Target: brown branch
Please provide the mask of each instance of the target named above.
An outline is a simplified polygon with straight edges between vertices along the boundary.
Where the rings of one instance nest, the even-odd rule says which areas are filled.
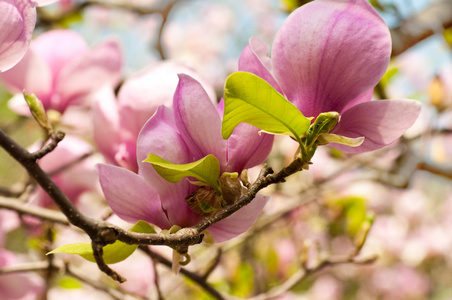
[[[404,52],[404,51],[436,33],[440,33],[444,29],[452,27],[452,1],[448,0],[434,3],[424,10],[410,18],[406,20],[398,27],[391,29],[391,35],[393,43],[392,46],[392,56],[396,56]]]
[[[225,299],[217,290],[207,283],[204,277],[199,275],[184,268],[181,268],[179,272],[197,284],[212,296],[216,299],[223,300]],[[172,262],[159,254],[151,250],[145,246],[140,246],[139,248],[155,261],[157,261],[171,270],[172,268]]]
[[[52,132],[51,138],[51,142],[39,150],[35,152],[29,154],[30,161],[31,160],[35,160],[39,159],[43,157],[55,149],[60,141],[62,141],[65,135],[63,132],[57,131],[59,132],[53,133]]]
[[[417,166],[417,170],[421,170],[429,172],[429,173],[437,175],[443,177],[447,179],[452,180],[452,171],[450,170],[446,170],[427,163],[425,162],[420,162]]]
[[[160,56],[162,60],[166,60],[166,56],[163,49],[162,42],[163,31],[168,19],[169,14],[174,6],[178,1],[179,0],[176,0],[172,2],[160,12],[162,16],[162,21],[159,29],[157,41],[155,47],[159,53]]]
[[[0,132],[0,146],[6,150],[14,159],[20,163],[54,201],[71,224],[84,230],[91,238],[93,247],[94,255],[99,268],[116,280],[121,281],[125,279],[108,267],[103,260],[102,255],[102,247],[119,240],[128,244],[166,245],[171,246],[181,253],[187,253],[189,246],[200,243],[203,237],[203,231],[212,225],[228,217],[238,210],[252,201],[260,190],[271,184],[282,182],[289,176],[303,169],[309,163],[299,158],[295,160],[289,165],[276,174],[272,174],[273,170],[266,166],[262,169],[257,180],[251,185],[246,194],[242,195],[237,202],[217,212],[210,217],[202,220],[194,226],[182,229],[173,234],[146,234],[129,232],[102,220],[96,220],[81,213],[77,208],[40,167],[36,161],[36,157],[7,136],[1,129]]]
[[[282,284],[262,294],[249,298],[249,300],[266,300],[278,298],[301,282],[309,276],[316,273],[325,268],[335,266],[342,264],[369,264],[374,262],[378,257],[374,256],[364,259],[358,259],[354,257],[344,256],[346,257],[338,257],[326,259],[315,266],[310,268],[303,268],[298,271]]]
[[[40,219],[50,221],[54,223],[57,223],[65,225],[70,225],[70,223],[64,214],[60,213],[60,212],[35,206],[27,205],[19,201],[6,199],[0,197],[0,208],[12,210],[17,212],[21,214],[24,214],[36,217]]]
[[[71,168],[72,167],[77,164],[94,154],[93,152],[89,152],[79,157],[63,166],[60,167],[47,174],[51,177],[52,177]]]

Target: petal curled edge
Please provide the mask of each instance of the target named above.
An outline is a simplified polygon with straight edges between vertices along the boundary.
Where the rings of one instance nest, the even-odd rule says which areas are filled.
[[[417,118],[420,112],[421,106],[419,102],[412,100],[381,100],[362,103],[352,107],[342,114],[340,121],[334,129],[333,133],[344,136],[353,138],[360,137],[365,137],[363,144],[358,147],[350,147],[333,143],[329,144],[332,147],[347,153],[355,154],[375,150],[390,144],[400,137],[405,131],[411,127]]]
[[[272,64],[271,60],[268,55],[269,53],[269,46],[259,39],[257,38],[253,37],[249,39],[249,44],[245,47],[240,56],[238,66],[239,71],[243,71],[252,73],[260,77],[266,81],[275,88],[278,92],[283,93],[281,88],[271,73],[272,68]]]
[[[143,176],[147,183],[155,189],[159,194],[162,200],[162,206],[167,215],[171,225],[188,226],[194,225],[200,218],[197,214],[192,211],[185,201],[185,198],[196,188],[185,179],[175,183],[170,183],[158,175],[151,164],[143,161],[148,157],[149,153],[155,154],[170,162],[177,164],[182,164],[192,162],[191,157],[183,140],[176,128],[174,121],[173,113],[171,109],[161,106],[157,110],[154,116],[151,117],[141,130],[137,142],[137,160],[139,167],[139,173]]]
[[[7,0],[3,1],[0,1],[0,10],[2,13],[0,20],[0,72],[10,69],[20,61],[26,52],[30,43],[35,25],[36,19],[36,10],[35,5],[32,1],[26,0]]]
[[[158,193],[147,184],[142,177],[126,169],[110,165],[105,165],[101,164],[97,166],[101,186],[108,204],[117,215],[124,220],[133,223],[142,220],[156,225],[162,228],[169,228],[170,225],[162,208],[160,199]]]
[[[288,99],[294,103],[306,117],[316,117],[320,112],[336,111],[341,112],[346,105],[363,93],[375,86],[386,70],[390,59],[391,41],[388,27],[367,1],[363,0],[336,1],[328,0],[322,0],[309,3],[294,11],[286,20],[275,38],[272,49],[272,56],[273,73]]]
[[[207,229],[214,238],[215,243],[219,243],[230,239],[237,236],[250,228],[262,211],[264,207],[270,199],[270,196],[267,195],[257,194],[255,198],[251,203],[237,211],[229,217],[213,225]]]
[[[188,148],[193,153],[196,161],[209,154],[213,154],[219,161],[222,167],[226,165],[226,142],[221,135],[221,119],[218,111],[215,106],[210,100],[207,94],[200,83],[188,75],[183,74],[179,74],[179,82],[174,97],[173,105],[175,120],[178,129]]]

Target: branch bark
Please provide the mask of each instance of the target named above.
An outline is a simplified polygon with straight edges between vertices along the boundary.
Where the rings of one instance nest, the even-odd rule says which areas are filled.
[[[452,27],[452,1],[448,0],[434,3],[421,12],[406,20],[398,27],[391,29],[391,35],[393,43],[392,46],[392,56],[397,56],[418,43],[436,33],[441,33],[444,29]]]

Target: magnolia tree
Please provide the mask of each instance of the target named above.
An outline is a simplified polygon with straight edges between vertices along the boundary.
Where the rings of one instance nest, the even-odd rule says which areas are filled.
[[[0,197],[0,299],[61,299],[65,297],[99,299],[246,298],[257,299],[319,299],[360,298],[417,299],[432,294],[434,280],[416,269],[431,255],[448,261],[445,252],[452,247],[452,238],[439,245],[447,220],[430,223],[421,217],[428,197],[420,192],[417,168],[447,177],[447,173],[424,161],[423,139],[445,141],[448,125],[445,77],[435,77],[430,95],[437,101],[425,109],[443,120],[440,125],[429,125],[426,112],[409,135],[398,141],[420,116],[421,101],[405,99],[384,100],[396,70],[391,65],[392,33],[378,12],[366,0],[315,0],[299,7],[286,0],[290,15],[268,35],[271,45],[256,37],[247,36],[240,55],[219,74],[202,73],[187,65],[197,59],[168,59],[167,53],[179,53],[171,45],[185,37],[164,32],[177,32],[176,19],[171,19],[170,12],[190,2],[59,2],[38,11],[38,26],[33,39],[37,6],[56,1],[1,1],[0,66],[3,94],[0,144],[3,148]],[[158,16],[156,50],[160,58],[139,71],[124,75],[124,50],[135,47],[112,37],[88,45],[79,26],[91,16],[106,27],[112,12],[125,14],[136,26],[146,16]],[[234,17],[217,13],[225,10],[224,1],[201,8],[200,35],[211,28],[227,33]],[[413,235],[426,240],[435,231],[434,247],[420,253],[401,255]],[[261,12],[255,17],[269,20],[275,10],[250,1],[248,9]],[[193,52],[200,51],[206,61],[215,62],[206,43],[201,50],[193,41]],[[384,13],[386,8],[376,1],[372,4]],[[424,228],[412,225],[425,222],[431,225]]]

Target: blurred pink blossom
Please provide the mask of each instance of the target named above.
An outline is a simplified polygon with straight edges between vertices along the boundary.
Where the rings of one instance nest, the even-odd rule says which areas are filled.
[[[39,164],[44,171],[51,175],[52,179],[73,203],[78,203],[79,197],[84,193],[90,191],[96,191],[97,186],[97,176],[94,170],[94,161],[89,158],[77,162],[82,156],[87,155],[93,152],[92,146],[88,143],[81,139],[73,136],[66,136],[51,153],[39,160]],[[46,192],[39,186],[37,190],[30,199],[30,203],[45,207],[50,207],[55,206],[54,202]],[[52,173],[66,166],[68,167],[54,175]]]
[[[36,274],[29,272],[17,272],[19,273],[0,274],[0,299],[17,300],[29,300],[38,299],[40,294],[44,291],[44,282],[42,278]],[[4,249],[5,239],[5,234],[19,226],[19,220],[17,214],[11,211],[0,211],[0,269],[13,265],[19,262],[20,260],[15,253],[9,251]]]
[[[30,50],[16,66],[0,75],[8,90],[12,93],[18,93],[9,103],[11,108],[19,114],[29,114],[27,106],[21,94],[24,89],[26,93],[34,93],[42,102],[46,110],[52,109],[62,113],[70,106],[74,105],[83,106],[89,105],[89,96],[105,84],[113,86],[117,84],[120,78],[121,62],[121,54],[118,43],[113,40],[106,41],[90,50],[84,39],[74,31],[66,30],[54,30],[42,34],[31,43]]]

